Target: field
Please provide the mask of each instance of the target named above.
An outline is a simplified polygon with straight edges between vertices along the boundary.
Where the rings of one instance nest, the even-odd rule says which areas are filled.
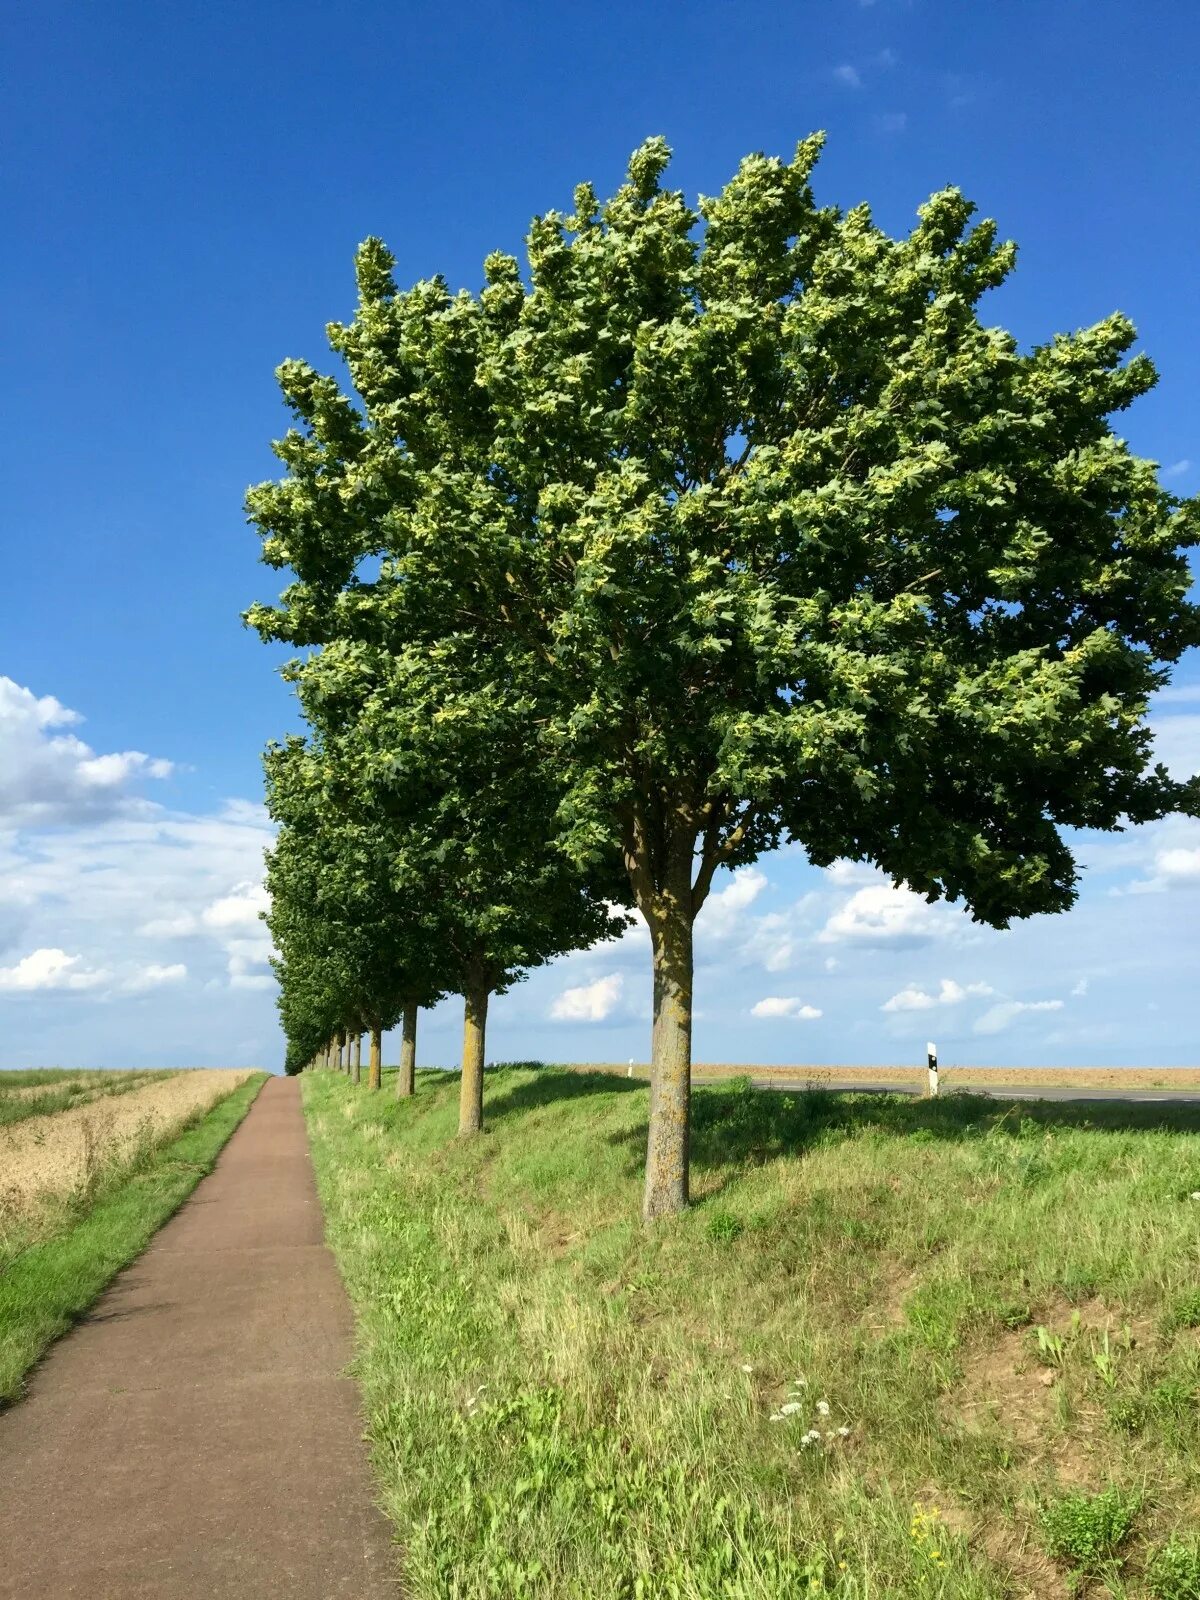
[[[22,1377],[41,1351],[87,1308],[118,1269],[129,1262],[208,1170],[262,1083],[264,1074],[244,1071],[204,1070],[184,1072],[0,1072],[0,1404],[18,1393]]]
[[[488,1072],[486,1136],[455,1141],[456,1077],[422,1073],[415,1103],[364,1092],[332,1072],[301,1079],[329,1235],[357,1312],[361,1379],[378,1482],[404,1548],[404,1591],[419,1600],[586,1596],[601,1600],[771,1600],[810,1593],[850,1600],[995,1600],[1087,1594],[1193,1600],[1200,1594],[1200,1148],[1200,1108],[1018,1103],[962,1094],[932,1102],[883,1095],[762,1094],[737,1081],[695,1093],[694,1206],[683,1218],[646,1233],[637,1217],[648,1099],[644,1085],[600,1073],[513,1067]]]
[[[941,1091],[947,1093],[959,1088],[994,1094],[1050,1088],[1068,1088],[1076,1092],[1094,1089],[1116,1091],[1140,1091],[1159,1090],[1186,1094],[1200,1092],[1200,1068],[1014,1068],[942,1066],[939,1073]],[[694,1081],[723,1081],[752,1075],[754,1081],[852,1085],[856,1082],[924,1088],[927,1074],[924,1066],[766,1066],[743,1064],[696,1063],[693,1067]],[[571,1069],[627,1075],[629,1065],[613,1063]],[[648,1079],[648,1065],[634,1063],[633,1076]]]

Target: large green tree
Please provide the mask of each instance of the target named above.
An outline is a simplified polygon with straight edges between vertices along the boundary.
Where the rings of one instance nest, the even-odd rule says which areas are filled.
[[[288,1069],[304,1065],[332,1035],[354,1034],[356,1082],[358,1069],[358,1038],[364,1028],[370,1033],[368,1080],[372,1090],[381,1088],[383,1032],[403,1020],[404,1032],[398,1094],[412,1094],[417,1008],[435,1004],[443,988],[437,906],[396,887],[390,837],[379,820],[338,802],[346,788],[327,752],[296,737],[270,748],[265,756],[268,808],[281,827],[268,861],[267,885],[272,905],[267,917],[278,953],[275,964],[280,984],[280,1011],[288,1043]]]
[[[390,892],[406,906],[429,908],[414,919],[413,931],[426,947],[425,962],[435,964],[439,987],[464,996],[464,1020],[459,1132],[469,1136],[482,1128],[486,1026],[490,997],[504,993],[532,967],[620,932],[629,921],[615,903],[626,893],[615,850],[583,865],[562,847],[558,814],[564,791],[553,767],[528,735],[528,705],[517,697],[500,661],[478,653],[472,636],[443,639],[435,651],[401,644],[390,650],[339,637],[292,671],[317,740],[322,796],[315,811],[370,840],[381,853]]]
[[[388,251],[376,240],[359,250],[357,316],[329,330],[358,398],[298,362],[280,372],[300,425],[279,447],[289,475],[250,497],[268,561],[296,574],[279,607],[254,613],[262,632],[301,643],[351,637],[384,652],[487,656],[511,698],[528,707],[528,737],[558,765],[565,841],[581,861],[616,842],[653,940],[653,1071],[644,1214],[652,1219],[687,1202],[693,925],[719,866],[735,867],[790,836],[820,865],[844,856],[870,861],[932,898],[949,897],[992,926],[1073,903],[1078,873],[1064,828],[1114,828],[1196,802],[1152,762],[1146,702],[1199,631],[1184,551],[1200,534],[1197,505],[1172,499],[1109,423],[1156,380],[1123,315],[1028,349],[979,317],[981,297],[1010,273],[1016,253],[955,189],[933,195],[907,238],[889,238],[862,205],[846,212],[816,205],[809,179],[822,140],[812,137],[788,161],[749,156],[720,194],[693,207],[662,183],[670,152],[653,139],[633,155],[626,183],[604,204],[583,184],[569,216],[551,212],[531,225],[527,271],[502,253],[489,256],[481,292],[452,294],[438,278],[398,293]],[[465,745],[487,704],[440,683]]]

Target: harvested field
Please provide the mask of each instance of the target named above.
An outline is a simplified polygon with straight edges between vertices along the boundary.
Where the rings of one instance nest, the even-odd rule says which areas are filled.
[[[1100,1089],[1113,1091],[1162,1089],[1186,1093],[1200,1091],[1200,1068],[1020,1068],[948,1066],[943,1062],[940,1071],[943,1088],[979,1088],[998,1095],[1005,1089],[1070,1088],[1075,1090]],[[827,1083],[925,1085],[925,1066],[841,1066],[722,1064],[697,1062],[693,1067],[693,1079],[719,1081],[748,1076],[764,1081],[811,1082],[818,1086]],[[627,1074],[627,1064],[572,1064],[570,1071]],[[648,1065],[634,1063],[634,1077],[648,1078]]]
[[[119,1171],[145,1149],[161,1143],[234,1090],[252,1074],[245,1070],[210,1069],[174,1073],[115,1093],[98,1093],[87,1102],[53,1114],[31,1116],[11,1127],[0,1129],[0,1243],[10,1227],[26,1225],[46,1202],[88,1192],[102,1175]]]

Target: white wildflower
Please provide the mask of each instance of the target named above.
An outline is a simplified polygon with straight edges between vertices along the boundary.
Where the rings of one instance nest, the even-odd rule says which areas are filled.
[[[822,1442],[819,1430],[813,1429],[802,1436],[800,1443],[802,1447],[806,1448],[815,1444],[819,1445]]]
[[[849,1437],[852,1431],[850,1427],[842,1425],[836,1430],[839,1437],[844,1438]]]
[[[819,1400],[816,1404],[816,1410],[818,1415],[822,1417],[828,1417],[830,1414],[830,1406],[827,1400]]]
[[[780,1406],[779,1410],[771,1415],[770,1420],[774,1422],[783,1420],[800,1412],[803,1408],[798,1402],[790,1401]]]
[[[740,1369],[743,1373],[748,1375],[753,1373],[754,1369],[752,1365],[748,1364],[743,1364]]]

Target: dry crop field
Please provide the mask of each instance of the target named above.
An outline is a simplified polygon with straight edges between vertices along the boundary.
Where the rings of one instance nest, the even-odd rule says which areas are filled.
[[[1051,1088],[1069,1088],[1073,1090],[1138,1091],[1159,1090],[1184,1094],[1200,1093],[1200,1068],[1137,1068],[1083,1067],[1079,1068],[947,1066],[944,1062],[939,1073],[943,1090],[967,1089],[992,1093]],[[748,1076],[759,1082],[810,1083],[814,1085],[894,1084],[898,1087],[925,1086],[925,1066],[838,1066],[798,1064],[789,1066],[744,1064],[694,1063],[693,1078],[697,1081],[727,1081]],[[627,1075],[627,1063],[573,1065],[570,1070],[586,1073],[603,1072]],[[648,1065],[634,1063],[633,1076],[644,1079],[648,1077]]]
[[[25,1077],[16,1073],[0,1076],[0,1262],[16,1235],[23,1242],[52,1218],[63,1201],[92,1195],[101,1183],[128,1168],[148,1150],[160,1145],[248,1079],[249,1072],[214,1069],[173,1072],[76,1072],[50,1084],[5,1081]],[[70,1097],[48,1110],[44,1102],[56,1095]],[[4,1115],[10,1103],[24,1115]]]
[[[116,1271],[133,1259],[205,1173],[250,1104],[265,1075],[247,1070],[121,1071],[46,1070],[0,1073],[0,1404],[18,1395],[24,1374],[48,1344],[85,1311]]]

